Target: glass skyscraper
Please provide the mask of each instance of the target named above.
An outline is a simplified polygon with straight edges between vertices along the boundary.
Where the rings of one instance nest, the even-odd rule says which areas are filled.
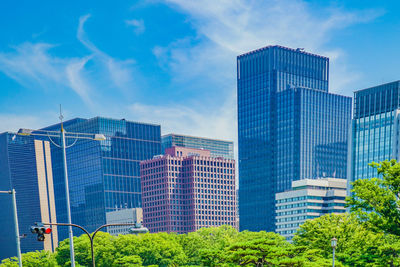
[[[399,101],[400,97],[400,81],[393,82],[361,90],[354,92],[354,109],[352,127],[351,160],[351,164],[349,164],[349,183],[358,179],[377,177],[376,170],[367,165],[372,162],[378,162],[393,159],[399,159],[399,123],[400,105]]]
[[[164,154],[165,149],[175,146],[209,150],[211,153],[211,157],[223,157],[227,159],[234,159],[234,148],[233,141],[229,141],[214,139],[199,137],[177,134],[168,134],[162,136],[162,150]]]
[[[26,234],[26,237],[20,239],[22,253],[37,250],[46,250],[53,251],[58,245],[58,230],[56,226],[52,227],[52,234],[46,236],[45,242],[37,242],[37,236],[30,232],[30,227],[36,222],[56,222],[55,196],[53,186],[52,166],[51,162],[50,145],[48,141],[34,140],[33,136],[20,136],[14,133],[6,132],[0,135],[0,189],[4,191],[16,189],[16,197],[19,229],[20,235]],[[12,199],[11,195],[4,194],[0,194],[0,227],[2,230],[0,237],[0,259],[17,256],[17,248],[15,236]]]
[[[273,231],[275,227],[275,193],[290,189],[292,181],[309,178],[313,179],[327,177],[346,178],[348,129],[351,121],[351,98],[328,93],[329,71],[329,58],[304,52],[303,49],[292,49],[280,46],[269,46],[238,56],[237,61],[238,127],[239,155],[239,213],[241,230],[264,230]]]
[[[140,161],[150,159],[155,155],[161,154],[161,131],[159,125],[141,123],[98,117],[88,119],[77,118],[63,123],[67,132],[75,132],[105,134],[106,141],[79,140],[71,147],[67,149],[67,160],[71,206],[72,222],[80,225],[93,232],[98,226],[106,223],[106,212],[114,211],[123,208],[137,208],[142,206],[141,199],[140,172]],[[57,210],[57,220],[62,223],[67,221],[64,181],[61,149],[52,145],[52,157]],[[67,228],[60,229],[60,240],[67,238]],[[60,130],[60,124],[44,128],[48,130]],[[76,234],[80,234],[80,230],[75,230]]]

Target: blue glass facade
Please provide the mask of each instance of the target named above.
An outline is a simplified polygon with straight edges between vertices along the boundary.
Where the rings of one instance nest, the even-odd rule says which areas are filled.
[[[47,173],[43,171],[46,164],[52,164],[44,160],[45,150],[43,142],[36,142],[33,137],[25,136],[19,136],[14,133],[6,133],[0,134],[0,190],[4,191],[8,191],[14,188],[16,191],[16,198],[18,214],[19,229],[20,235],[27,234],[27,237],[21,239],[21,249],[22,253],[30,251],[47,249],[51,250],[58,244],[52,244],[52,238],[47,236],[46,242],[37,242],[36,235],[30,234],[30,227],[35,222],[40,222],[45,218],[50,222],[50,215],[49,205],[47,201],[40,200],[40,191],[45,194],[54,197],[50,182],[45,182],[51,180],[51,173]],[[0,194],[0,201],[1,205],[0,214],[0,228],[3,229],[0,239],[0,259],[15,256],[17,255],[14,227],[12,196],[8,194]]]
[[[175,146],[202,149],[210,150],[211,154],[211,157],[222,157],[228,159],[234,159],[234,146],[233,141],[227,141],[207,138],[197,137],[184,135],[174,134],[170,134],[162,136],[162,152],[165,153],[165,149]]]
[[[94,231],[99,226],[106,223],[106,212],[112,211],[122,208],[134,208],[141,207],[140,161],[150,159],[155,155],[161,154],[161,131],[159,125],[146,124],[127,121],[97,117],[90,119],[76,119],[63,123],[67,132],[96,133],[106,135],[106,141],[80,140],[73,146],[67,149],[67,159],[72,217],[72,222],[83,226],[90,231]],[[52,145],[52,155],[55,193],[56,191],[57,218],[58,222],[66,222],[67,220],[64,182],[61,153],[61,149]],[[67,229],[60,229],[60,240],[67,238]],[[49,130],[59,130],[61,125],[57,124],[45,129]]]
[[[351,160],[350,169],[350,177],[349,182],[359,179],[376,177],[376,170],[368,166],[369,163],[393,159],[399,159],[398,143],[399,129],[399,115],[400,81],[385,84],[354,92],[354,108],[352,128]]]
[[[309,178],[330,177],[346,178],[348,129],[351,118],[351,98],[328,93],[329,71],[329,58],[279,46],[270,46],[238,56],[237,61],[239,162],[239,210],[241,230],[264,230],[273,231],[275,226],[274,211],[275,203],[274,199],[275,193],[289,189],[293,180]]]

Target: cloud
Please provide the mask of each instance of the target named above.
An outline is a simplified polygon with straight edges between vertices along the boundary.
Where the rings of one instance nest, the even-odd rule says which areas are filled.
[[[91,90],[82,74],[83,67],[88,60],[85,58],[66,58],[56,57],[49,54],[50,50],[56,46],[45,43],[24,43],[14,47],[14,51],[6,53],[0,53],[0,71],[1,71],[27,88],[31,88],[35,85],[45,89],[50,89],[68,87],[77,93],[83,100],[86,104],[90,104],[90,99],[87,97]]]
[[[131,59],[127,60],[119,60],[112,57],[106,53],[97,48],[97,46],[92,43],[87,36],[85,31],[84,26],[86,22],[91,16],[91,14],[86,14],[88,15],[81,16],[79,20],[79,24],[77,32],[77,38],[92,54],[92,58],[96,61],[100,63],[100,67],[102,67],[105,69],[107,76],[111,81],[113,86],[115,86],[123,90],[131,90],[133,82],[132,78],[133,76],[133,71],[132,67],[135,61]]]
[[[191,88],[197,90],[207,109],[191,107],[192,101],[183,106],[171,108],[144,107],[138,104],[132,105],[132,110],[141,114],[146,110],[155,121],[160,121],[164,125],[171,125],[178,131],[186,131],[194,135],[202,135],[237,140],[236,99],[236,56],[245,52],[269,45],[277,44],[296,48],[301,47],[310,52],[331,56],[331,88],[335,91],[342,92],[344,88],[361,77],[361,74],[353,70],[347,65],[345,51],[327,45],[335,32],[355,24],[370,22],[384,13],[380,10],[362,10],[350,12],[344,9],[327,7],[323,9],[314,10],[307,2],[298,0],[276,0],[262,1],[228,0],[219,1],[209,0],[196,1],[176,0],[164,0],[165,4],[187,16],[187,21],[195,31],[192,35],[175,41],[166,46],[154,46],[153,52],[161,67],[172,76],[172,86]]]
[[[145,29],[144,21],[142,19],[138,20],[137,19],[133,19],[131,20],[125,20],[126,25],[131,26],[134,28],[134,32],[138,35],[144,33]]]
[[[26,115],[4,114],[0,114],[0,133],[7,131],[16,132],[21,128],[33,129],[37,129],[44,126],[53,124],[55,122],[51,121],[46,121],[46,117]]]
[[[156,105],[148,105],[140,103],[135,103],[128,107],[134,120],[146,121],[162,125],[162,130],[163,134],[172,133],[177,133],[214,138],[217,138],[231,140],[236,140],[236,131],[235,127],[236,115],[230,107],[234,105],[236,100],[235,96],[231,95],[227,100],[227,101],[220,106],[210,110],[207,106],[197,107],[190,107],[186,105],[179,105],[179,104],[164,106]]]
[[[39,88],[43,90],[71,89],[80,97],[85,104],[94,110],[95,102],[100,94],[93,94],[101,90],[106,90],[110,88],[120,88],[121,92],[132,91],[133,85],[132,75],[134,60],[119,60],[114,58],[97,48],[87,37],[84,28],[85,22],[90,18],[90,14],[80,17],[77,32],[77,38],[89,51],[88,55],[72,57],[64,57],[54,56],[51,52],[57,45],[46,43],[34,43],[26,42],[13,47],[10,52],[0,52],[0,71],[16,81],[25,87],[30,89]]]

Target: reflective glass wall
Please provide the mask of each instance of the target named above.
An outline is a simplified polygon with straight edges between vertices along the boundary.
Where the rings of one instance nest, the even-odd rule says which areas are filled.
[[[228,159],[234,159],[234,148],[233,141],[229,141],[198,137],[183,135],[173,134],[170,134],[162,136],[162,152],[164,153],[166,148],[169,148],[175,146],[202,149],[210,150],[212,157],[222,157]]]
[[[289,189],[293,180],[306,178],[327,177],[331,175],[346,179],[347,134],[351,110],[351,98],[335,95],[328,93],[329,71],[329,58],[308,53],[300,49],[292,49],[279,46],[270,46],[238,56],[237,61],[238,126],[239,150],[239,205],[240,229],[273,231],[275,223],[274,214],[275,203],[274,198],[275,193]],[[327,163],[334,158],[342,160],[337,166],[331,167]],[[325,154],[328,150],[332,153],[332,157],[325,158]]]
[[[96,133],[106,135],[106,141],[79,140],[71,147],[67,149],[67,159],[72,217],[72,222],[83,226],[90,231],[94,231],[99,226],[106,223],[105,213],[123,208],[134,208],[141,207],[140,174],[140,161],[150,159],[155,155],[161,154],[161,130],[159,125],[141,123],[98,117],[90,119],[76,119],[65,122],[64,126],[67,132]],[[58,147],[52,146],[53,167],[58,212],[58,222],[67,221],[64,181],[62,167],[61,151]],[[60,230],[60,240],[67,237],[67,231]],[[46,129],[59,130],[60,125],[55,125]]]
[[[354,92],[354,113],[352,129],[352,161],[350,173],[351,173],[351,181],[359,179],[376,177],[376,170],[368,166],[368,163],[399,158],[398,143],[398,129],[399,99],[400,81],[393,82]]]

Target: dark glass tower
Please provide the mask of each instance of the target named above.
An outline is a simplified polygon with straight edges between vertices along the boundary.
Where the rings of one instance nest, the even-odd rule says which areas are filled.
[[[279,46],[269,46],[238,56],[237,61],[239,164],[239,210],[241,230],[264,230],[273,231],[275,227],[275,193],[290,189],[292,180],[326,177],[346,178],[348,129],[351,118],[351,98],[328,93],[329,71],[329,58],[308,53],[300,49],[292,49]]]
[[[159,125],[131,122],[124,119],[120,120],[97,117],[90,119],[74,119],[63,123],[67,132],[96,133],[106,135],[106,141],[78,140],[76,144],[67,149],[67,161],[71,204],[72,222],[83,226],[90,231],[94,231],[99,226],[106,223],[106,212],[113,211],[123,208],[134,208],[141,207],[140,166],[140,161],[150,159],[155,155],[161,154],[161,130]],[[66,223],[67,219],[64,180],[62,165],[61,149],[52,145],[52,157],[57,210],[57,221]],[[67,238],[67,228],[60,229],[60,240]],[[44,129],[51,130],[59,130],[61,125],[57,124]],[[80,235],[81,231],[75,230],[75,234]]]

